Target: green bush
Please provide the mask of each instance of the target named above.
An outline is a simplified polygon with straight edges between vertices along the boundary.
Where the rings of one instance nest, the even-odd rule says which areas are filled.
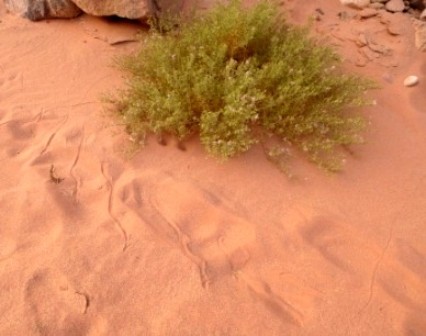
[[[334,50],[311,37],[307,28],[298,28],[287,24],[280,14],[278,6],[271,2],[264,1],[253,7],[244,8],[239,0],[231,0],[228,4],[216,6],[212,11],[187,19],[179,18],[176,25],[164,20],[167,30],[162,25],[142,39],[142,49],[136,54],[120,60],[119,65],[128,75],[128,87],[116,101],[131,134],[135,137],[144,137],[147,132],[159,134],[172,134],[182,141],[192,134],[199,134],[202,143],[208,152],[218,157],[227,158],[249,150],[253,145],[270,137],[278,138],[283,145],[289,143],[307,153],[310,159],[325,167],[333,167],[337,156],[336,147],[361,142],[359,133],[364,123],[361,117],[348,112],[348,108],[365,105],[364,91],[373,87],[372,82],[355,75],[344,74],[339,67],[340,59]]]

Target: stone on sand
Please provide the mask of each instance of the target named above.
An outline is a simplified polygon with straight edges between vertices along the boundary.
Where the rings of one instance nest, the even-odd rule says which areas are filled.
[[[417,85],[419,81],[418,77],[414,75],[412,75],[407,77],[406,77],[403,83],[405,87],[411,87]]]

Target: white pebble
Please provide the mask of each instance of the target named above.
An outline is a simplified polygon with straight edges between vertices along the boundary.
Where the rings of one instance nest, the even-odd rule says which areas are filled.
[[[405,87],[410,87],[414,86],[418,84],[419,80],[417,76],[412,75],[405,78],[405,79],[403,83]]]

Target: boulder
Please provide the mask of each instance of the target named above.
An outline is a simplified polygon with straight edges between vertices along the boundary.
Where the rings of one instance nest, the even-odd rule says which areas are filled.
[[[24,16],[33,21],[37,21],[45,19],[58,18],[74,18],[81,14],[81,10],[70,0],[4,0],[6,8],[10,11]]]
[[[72,0],[84,13],[96,16],[116,16],[131,19],[145,19],[154,15],[155,16],[160,13],[170,12],[173,13],[180,13],[185,12],[190,13],[196,9],[208,9],[221,0],[197,0],[193,1],[181,0]],[[363,1],[370,1],[368,0],[360,0]]]
[[[157,5],[157,1],[153,0],[83,0],[72,0],[83,12],[96,16],[117,16],[130,19],[138,19],[147,17],[152,11],[156,10]]]
[[[72,0],[78,7],[86,13],[95,16],[116,16],[131,19],[143,19],[149,17],[154,13],[170,11],[178,11],[182,8],[185,1],[183,0]]]

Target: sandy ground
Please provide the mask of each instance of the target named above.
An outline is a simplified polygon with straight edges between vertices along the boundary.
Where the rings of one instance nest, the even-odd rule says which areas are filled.
[[[118,121],[104,113],[100,95],[122,85],[121,74],[110,66],[114,56],[130,52],[136,43],[109,45],[119,37],[132,37],[138,27],[83,17],[71,21],[29,22],[6,13],[0,4],[0,312],[0,335],[332,335],[426,335],[426,55],[415,50],[409,17],[400,14],[391,18],[402,35],[391,36],[379,19],[340,21],[336,14],[344,9],[337,0],[285,1],[291,20],[302,23],[319,6],[324,12],[321,21],[314,23],[314,30],[327,37],[346,58],[345,67],[376,79],[382,88],[371,93],[377,104],[362,111],[372,122],[365,134],[366,144],[355,148],[342,173],[330,175],[297,158],[290,162],[295,178],[290,179],[267,161],[259,148],[223,165],[206,156],[197,141],[189,143],[185,152],[170,144],[164,148],[153,141],[135,156],[129,156],[127,138]],[[368,36],[372,49],[381,46],[387,52],[370,55],[370,62],[355,42],[361,33]],[[410,74],[419,75],[421,82],[416,88],[405,88],[401,81]],[[57,185],[50,180],[51,164],[63,181]]]

